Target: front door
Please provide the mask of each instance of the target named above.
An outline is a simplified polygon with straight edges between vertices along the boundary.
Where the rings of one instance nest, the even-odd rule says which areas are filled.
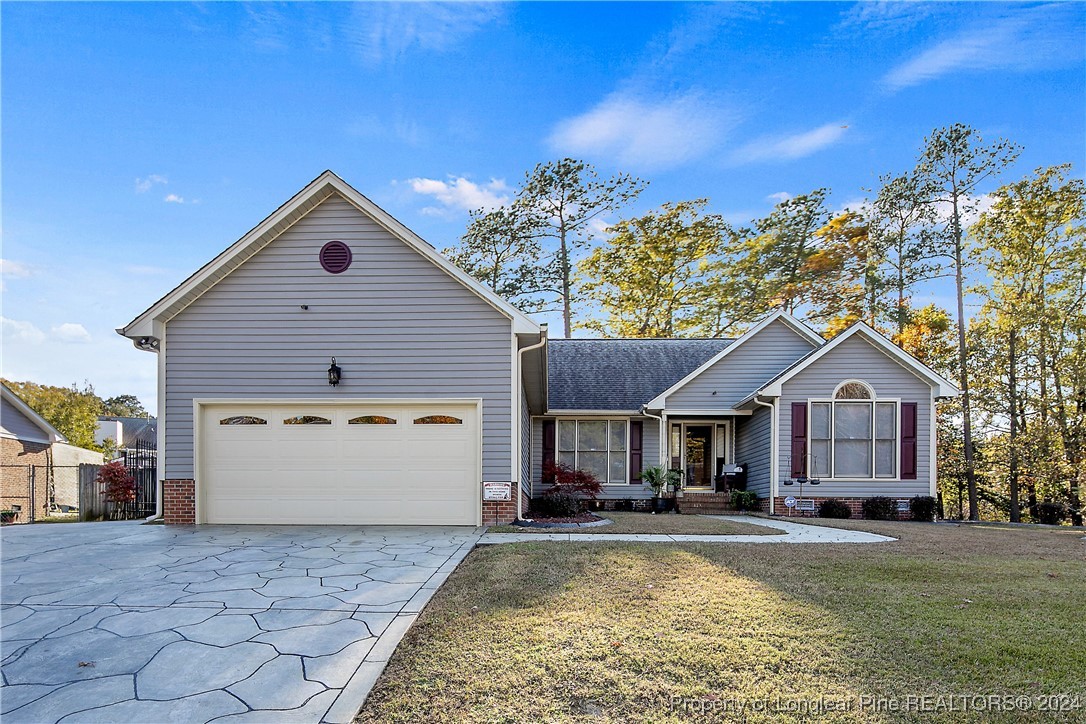
[[[685,474],[685,486],[691,488],[710,488],[713,483],[713,425],[704,425],[686,424],[684,444],[685,454],[684,466]]]

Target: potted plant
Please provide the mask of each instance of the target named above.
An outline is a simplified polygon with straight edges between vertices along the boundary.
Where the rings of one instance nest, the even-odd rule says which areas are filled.
[[[0,511],[0,524],[8,524],[12,523],[16,520],[17,516],[17,511],[9,509],[7,510]]]
[[[654,513],[664,512],[667,508],[667,500],[663,497],[668,488],[671,487],[677,490],[681,485],[681,476],[678,470],[666,469],[661,466],[652,466],[642,471],[641,479],[649,485],[654,494]]]

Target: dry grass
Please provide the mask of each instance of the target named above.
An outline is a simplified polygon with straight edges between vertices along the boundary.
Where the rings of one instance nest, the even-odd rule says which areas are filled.
[[[799,710],[737,713],[724,707],[735,700],[754,707],[763,696],[797,708],[812,699],[852,705],[850,710],[823,714],[822,721],[1086,720],[1086,708],[1055,717],[1038,713],[878,713],[857,707],[860,695],[899,697],[918,694],[1073,694],[1086,706],[1086,629],[1082,626],[1086,596],[1086,548],[1082,532],[844,521],[831,524],[893,535],[900,541],[870,545],[531,543],[483,547],[474,551],[434,598],[396,652],[358,719],[365,722],[407,721],[684,721],[689,720],[808,721],[813,717]],[[674,697],[691,699],[704,713],[674,707]]]
[[[583,528],[536,528],[508,525],[491,527],[488,532],[503,533],[541,533],[606,534],[662,534],[701,535],[780,535],[783,531],[733,520],[724,520],[693,515],[636,513],[632,512],[600,512],[599,516],[610,519],[614,522],[607,526]]]

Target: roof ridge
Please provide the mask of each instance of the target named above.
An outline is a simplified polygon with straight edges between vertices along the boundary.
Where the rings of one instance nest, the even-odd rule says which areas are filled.
[[[695,341],[735,341],[735,337],[692,337],[678,338],[674,337],[664,338],[640,337],[598,338],[559,338],[549,338],[548,342],[588,342],[621,341],[650,342],[672,342]]]

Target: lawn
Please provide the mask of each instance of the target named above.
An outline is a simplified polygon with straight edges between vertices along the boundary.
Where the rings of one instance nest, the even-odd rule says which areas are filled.
[[[694,515],[637,513],[633,512],[602,512],[598,514],[613,521],[612,525],[584,528],[552,528],[548,529],[506,525],[489,527],[489,532],[502,533],[540,533],[631,534],[732,535],[780,535],[783,531],[733,520],[724,520]]]
[[[900,538],[894,543],[832,545],[561,543],[534,542],[480,547],[470,555],[432,600],[394,655],[359,716],[359,721],[643,721],[810,721],[816,712],[822,721],[1086,721],[1086,548],[1082,531],[954,526],[912,523],[837,522]],[[883,707],[911,705],[908,696],[942,696],[1003,694],[1029,697],[1033,712],[975,711],[984,701],[949,698],[914,700],[912,705],[974,707],[972,714],[874,711],[872,697],[886,697]],[[1035,711],[1042,704],[1074,705],[1074,701],[1036,698],[1057,693],[1077,698],[1082,708],[1057,715]]]

